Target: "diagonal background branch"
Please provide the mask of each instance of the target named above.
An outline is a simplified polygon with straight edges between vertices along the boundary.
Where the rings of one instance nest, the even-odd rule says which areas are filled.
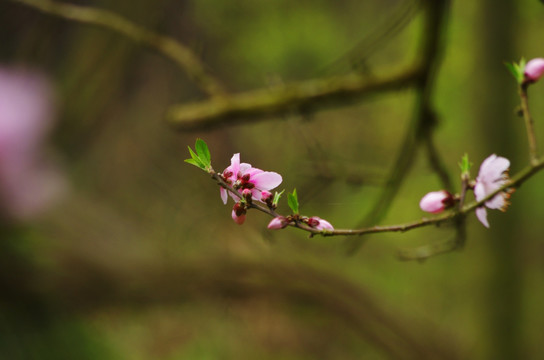
[[[211,99],[195,103],[172,106],[167,113],[167,119],[174,128],[181,130],[200,130],[214,127],[239,123],[260,121],[263,117],[267,117],[287,114],[293,112],[304,112],[348,104],[366,97],[379,93],[402,89],[415,84],[421,76],[421,70],[417,67],[392,76],[378,80],[369,80],[361,74],[353,73],[347,75],[294,83]]]
[[[47,14],[58,16],[64,19],[92,25],[100,26],[119,33],[132,40],[154,49],[166,57],[174,61],[197,85],[202,90],[210,96],[221,96],[224,92],[223,85],[216,79],[208,73],[204,66],[192,51],[173,38],[159,34],[137,25],[125,18],[110,11],[75,5],[48,0],[8,0],[14,2],[19,3],[43,12]]]

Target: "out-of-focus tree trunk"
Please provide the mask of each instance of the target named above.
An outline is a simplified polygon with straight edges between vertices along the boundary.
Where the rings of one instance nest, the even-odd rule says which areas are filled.
[[[474,96],[479,106],[476,113],[483,141],[482,148],[509,158],[515,164],[526,164],[528,159],[524,155],[525,144],[520,142],[514,134],[519,134],[524,122],[515,118],[513,110],[516,103],[516,93],[515,82],[505,69],[503,62],[517,60],[520,56],[515,48],[516,30],[516,0],[484,0],[481,5],[477,18],[481,19],[480,26],[474,45],[479,49],[475,55],[479,64]],[[520,222],[514,211],[502,216],[490,215],[491,228],[487,233],[489,237],[490,266],[488,288],[487,308],[488,312],[489,359],[519,359],[524,358],[522,351],[521,321],[522,267],[520,256],[522,244],[519,239]],[[481,159],[474,159],[475,164],[479,164]],[[500,216],[500,221],[495,221]],[[475,167],[474,172],[479,168]]]

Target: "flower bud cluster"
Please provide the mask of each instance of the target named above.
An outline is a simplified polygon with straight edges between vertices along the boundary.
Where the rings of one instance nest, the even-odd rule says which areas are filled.
[[[318,217],[309,217],[297,215],[291,215],[286,217],[282,216],[278,216],[271,220],[268,226],[269,229],[282,229],[293,223],[299,221],[307,225],[311,228],[321,231],[333,231],[334,227],[327,221]]]
[[[282,176],[275,172],[269,172],[253,167],[247,163],[240,163],[240,154],[238,153],[231,158],[231,165],[225,169],[220,176],[225,183],[232,186],[233,189],[239,192],[230,192],[224,187],[219,188],[222,201],[226,204],[229,194],[235,202],[232,213],[233,220],[238,224],[244,224],[246,212],[254,201],[272,204],[272,195],[269,190],[271,190],[278,186],[282,181]]]

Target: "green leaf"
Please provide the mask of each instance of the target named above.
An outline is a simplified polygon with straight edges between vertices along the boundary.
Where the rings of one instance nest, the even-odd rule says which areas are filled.
[[[196,161],[197,160],[191,159],[185,159],[184,161],[188,163],[196,166],[200,168],[202,168],[201,164]]]
[[[526,60],[522,57],[519,62],[520,63],[505,63],[505,65],[512,74],[518,83],[518,84],[522,84],[524,80],[524,73],[526,64]]]
[[[517,66],[511,63],[506,62],[504,63],[507,68],[512,74],[517,81],[518,78],[518,71]]]
[[[522,73],[523,73],[526,66],[527,61],[526,63],[525,57],[524,59],[523,56],[520,60],[519,64],[518,65]]]
[[[191,159],[186,159],[185,162],[192,164],[204,170],[206,169],[206,165],[205,165],[194,151],[188,146],[189,151],[191,156]]]
[[[290,208],[293,212],[293,214],[298,214],[299,212],[299,206],[298,199],[296,191],[296,189],[294,189],[293,192],[288,194],[288,204]]]
[[[275,206],[277,206],[281,197],[281,196],[284,192],[286,190],[282,190],[280,193],[276,192],[275,191],[274,197],[272,203]]]
[[[206,143],[202,139],[198,138],[195,143],[195,149],[198,156],[206,168],[211,165],[211,157],[210,152]]]
[[[466,153],[465,153],[460,163],[459,164],[462,174],[462,176],[466,174],[468,177],[470,173],[470,169],[472,165],[472,164],[469,160],[468,154]]]

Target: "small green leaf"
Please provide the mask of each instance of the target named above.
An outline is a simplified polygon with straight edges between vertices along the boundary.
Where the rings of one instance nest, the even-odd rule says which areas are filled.
[[[462,174],[460,175],[465,176],[465,175],[468,177],[470,173],[470,169],[472,165],[472,164],[469,160],[468,154],[465,153],[460,163],[459,164],[461,171]]]
[[[298,214],[299,212],[299,206],[298,199],[296,191],[296,189],[294,189],[293,192],[288,194],[288,204],[290,208],[293,212],[293,214]]]
[[[526,60],[522,57],[519,62],[520,63],[505,63],[505,65],[512,74],[518,83],[518,84],[522,84],[525,79],[524,73],[526,64]]]
[[[206,169],[206,165],[205,165],[194,151],[188,146],[189,151],[192,158],[190,159],[186,159],[185,162],[192,164],[204,170]]]
[[[211,165],[211,157],[210,152],[206,143],[202,139],[198,138],[195,143],[195,149],[198,156],[206,168]]]
[[[517,66],[511,63],[505,62],[505,65],[507,68],[509,70],[516,80],[518,79],[518,71]]]
[[[526,65],[527,62],[526,62],[525,58],[522,57],[520,60],[519,65],[518,65],[520,70],[521,70],[522,74],[524,72]]]
[[[286,190],[282,190],[282,191],[278,193],[279,192],[275,192],[274,197],[272,203],[275,206],[277,206],[281,197],[281,196],[284,192]]]
[[[202,168],[202,165],[195,160],[193,159],[185,159],[184,161],[188,163],[196,166],[200,168]]]

